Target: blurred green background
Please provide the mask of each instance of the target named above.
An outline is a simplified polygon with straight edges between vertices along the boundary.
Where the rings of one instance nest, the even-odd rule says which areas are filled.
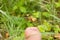
[[[60,0],[0,0],[0,40],[25,40],[24,36],[24,32],[27,27],[33,27],[33,26],[38,28],[42,35],[42,40],[60,40]]]

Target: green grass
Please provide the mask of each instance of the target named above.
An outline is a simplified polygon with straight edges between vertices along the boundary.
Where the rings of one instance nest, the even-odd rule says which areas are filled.
[[[51,35],[58,34],[60,31],[60,27],[59,29],[60,24],[60,20],[59,16],[56,15],[58,15],[58,11],[60,10],[56,9],[60,7],[59,5],[57,5],[60,4],[60,1],[58,2],[55,2],[55,0],[49,0],[51,1],[46,0],[48,1],[42,0],[0,0],[0,26],[1,24],[0,29],[1,29],[7,32],[8,32],[10,37],[4,40],[24,40],[25,39],[24,34],[24,32],[26,28],[32,26],[30,27],[34,26],[38,27],[42,35],[42,40],[55,40],[53,36]],[[36,22],[35,20],[34,22],[28,19],[30,16],[32,16],[34,18],[36,18]],[[46,35],[48,37],[49,34],[49,38],[47,38],[46,39]],[[31,15],[29,16],[25,16],[28,14]],[[59,3],[57,4],[55,3]],[[45,27],[45,28],[44,29],[44,27]],[[3,31],[3,33],[4,33],[4,32]],[[3,35],[3,37],[4,37],[4,36]],[[57,39],[58,39],[58,38],[57,37]]]

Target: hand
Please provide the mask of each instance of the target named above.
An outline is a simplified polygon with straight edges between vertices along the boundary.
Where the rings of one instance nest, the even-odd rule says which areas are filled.
[[[41,35],[38,29],[39,28],[34,27],[30,27],[26,29],[25,32],[25,39],[28,40],[41,40]]]

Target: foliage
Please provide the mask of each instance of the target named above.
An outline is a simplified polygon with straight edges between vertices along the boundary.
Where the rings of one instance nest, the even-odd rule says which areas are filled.
[[[3,34],[5,34],[5,32],[8,32],[9,36],[9,37],[6,38],[6,35],[3,35],[3,38],[6,40],[24,40],[24,30],[28,27],[32,27],[33,26],[38,27],[38,28],[40,31],[42,35],[42,40],[55,40],[54,38],[55,34],[59,34],[60,30],[60,15],[59,17],[60,11],[59,13],[60,9],[60,5],[58,4],[60,4],[60,0],[56,1],[58,0],[54,1],[56,0],[0,0],[0,30],[1,28],[3,32],[4,30]],[[56,39],[57,40],[58,40],[58,38]],[[49,38],[46,38],[47,37]]]

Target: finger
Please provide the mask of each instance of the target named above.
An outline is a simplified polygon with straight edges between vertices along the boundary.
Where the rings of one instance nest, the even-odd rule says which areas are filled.
[[[39,28],[34,27],[30,27],[26,29],[25,32],[25,36],[26,40],[41,40],[41,35],[38,29]]]

